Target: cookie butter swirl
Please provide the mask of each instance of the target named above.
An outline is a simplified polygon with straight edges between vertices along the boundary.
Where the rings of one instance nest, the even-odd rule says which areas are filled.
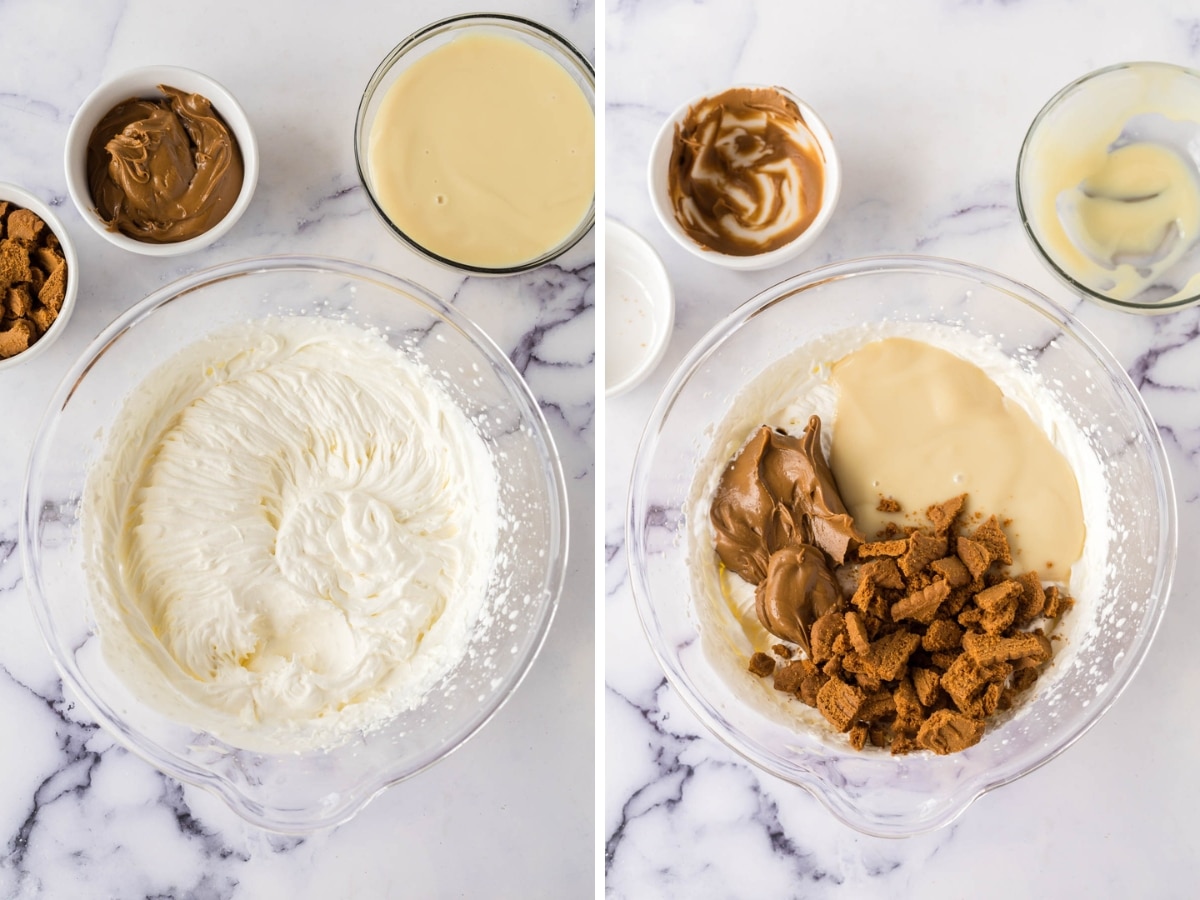
[[[242,326],[201,342],[170,361],[127,401],[86,487],[84,531],[105,656],[139,695],[163,711],[243,747],[294,749],[327,745],[356,729],[371,727],[420,702],[425,692],[461,659],[483,603],[497,531],[495,471],[475,429],[426,374],[387,345],[349,326],[299,318]]]
[[[676,220],[691,238],[705,248],[730,255],[745,256],[768,252],[788,244],[811,225],[821,206],[824,187],[824,163],[822,151],[795,102],[773,88],[735,88],[693,105],[677,127],[667,183]]]
[[[165,99],[128,99],[107,113],[89,136],[87,155],[88,186],[97,212],[110,230],[150,243],[173,243],[199,236],[222,220],[237,200],[244,180],[243,160],[235,137],[205,97],[160,84]]]

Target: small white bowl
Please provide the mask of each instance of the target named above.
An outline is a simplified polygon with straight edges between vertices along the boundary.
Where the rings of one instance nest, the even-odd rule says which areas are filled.
[[[32,194],[16,185],[0,182],[0,199],[29,210],[38,215],[55,235],[60,243],[67,266],[67,278],[63,303],[56,319],[47,331],[26,350],[12,357],[0,361],[0,372],[12,368],[35,357],[46,350],[63,332],[76,304],[79,281],[78,260],[74,245],[64,226],[48,205]]]
[[[654,141],[649,158],[648,181],[651,204],[663,227],[682,247],[701,259],[733,269],[746,270],[766,269],[794,258],[813,244],[830,219],[836,206],[841,190],[841,168],[831,134],[823,121],[811,107],[784,87],[753,84],[739,84],[728,88],[773,89],[795,103],[824,155],[824,183],[821,207],[811,224],[791,242],[774,250],[752,255],[735,255],[722,253],[702,246],[686,233],[676,219],[670,196],[668,177],[676,126],[684,121],[690,109],[702,101],[725,91],[708,92],[681,105],[665,122]]]
[[[609,218],[605,223],[605,396],[611,397],[624,393],[645,379],[660,362],[668,345],[674,322],[674,293],[663,262],[648,242],[634,231]]]
[[[181,255],[206,247],[225,235],[236,223],[248,207],[255,191],[259,169],[259,153],[254,133],[243,109],[230,92],[212,78],[191,69],[172,66],[149,66],[128,71],[100,85],[83,102],[73,120],[66,139],[65,166],[68,190],[83,219],[99,234],[115,246],[144,255],[161,257]],[[206,97],[236,137],[243,159],[244,179],[238,198],[224,218],[205,232],[193,238],[171,243],[155,243],[138,240],[108,228],[98,215],[89,190],[86,165],[87,145],[92,132],[104,116],[118,104],[131,98],[161,98],[160,84]]]

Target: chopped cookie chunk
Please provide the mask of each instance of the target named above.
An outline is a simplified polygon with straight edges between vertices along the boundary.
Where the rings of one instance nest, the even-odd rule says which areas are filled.
[[[941,503],[932,505],[926,510],[926,517],[930,522],[934,529],[935,534],[944,535],[950,531],[964,507],[967,497],[965,493]]]
[[[901,590],[905,587],[902,574],[896,560],[890,557],[879,557],[862,564],[859,577],[863,580],[870,578],[878,587],[897,590]]]
[[[865,693],[860,689],[834,676],[818,691],[817,708],[839,733],[848,731],[856,719],[866,699]]]
[[[859,558],[881,557],[900,557],[908,551],[908,539],[895,539],[890,540],[871,542],[862,544],[858,549]]]
[[[44,335],[56,320],[64,302],[69,274],[60,243],[41,218],[31,211],[4,201],[0,203],[0,359],[6,359],[25,351]]]
[[[795,694],[799,689],[803,680],[815,670],[811,663],[806,667],[803,661],[796,661],[777,667],[773,666],[771,672],[766,672],[763,677],[774,673],[774,686],[776,690]],[[755,654],[756,657],[765,654]]]
[[[968,585],[972,580],[972,576],[962,561],[956,556],[949,556],[934,561],[929,564],[929,569],[946,580],[951,588],[959,588]]]
[[[933,621],[939,608],[951,591],[947,580],[939,579],[926,587],[909,595],[891,606],[891,615],[894,622],[909,619],[928,625]]]
[[[947,709],[942,709],[933,713],[921,726],[916,737],[917,746],[942,755],[961,751],[979,742],[984,732],[984,722]]]
[[[1008,541],[996,516],[992,515],[982,524],[975,531],[972,535],[972,540],[986,547],[992,560],[1005,565],[1011,565],[1013,561]]]
[[[811,625],[811,656],[795,652],[789,643],[776,645],[773,673],[765,660],[757,663],[778,687],[814,707],[856,748],[885,747],[898,754],[922,750],[943,754],[967,748],[982,739],[989,716],[1012,707],[1035,682],[1052,655],[1051,641],[1037,624],[1064,614],[1073,602],[1056,587],[1044,588],[1036,572],[1009,575],[1011,551],[998,517],[975,514],[969,528],[963,513],[968,498],[962,495],[928,508],[929,526],[885,529],[879,540],[863,543],[842,574],[845,591],[854,577],[853,591]]]
[[[959,535],[956,544],[957,555],[966,568],[973,579],[981,578],[991,564],[992,558],[986,546],[981,543]]]
[[[756,652],[750,658],[748,666],[749,671],[756,676],[763,677],[773,674],[775,667],[775,659],[769,655],[761,652]]]
[[[912,578],[925,569],[931,562],[944,556],[947,548],[946,537],[931,536],[918,531],[910,536],[908,549],[898,561],[899,567],[905,576]]]

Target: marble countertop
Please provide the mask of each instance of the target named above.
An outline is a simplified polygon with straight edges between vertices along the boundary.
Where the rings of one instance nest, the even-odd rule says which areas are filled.
[[[320,898],[345,897],[578,896],[591,894],[595,868],[594,549],[594,245],[591,236],[554,265],[505,279],[466,278],[427,262],[391,237],[373,213],[355,174],[352,135],[360,95],[376,65],[395,44],[430,21],[478,6],[462,0],[414,3],[361,0],[352,3],[211,0],[203,4],[164,4],[140,0],[103,0],[87,3],[23,1],[0,4],[0,180],[19,184],[53,206],[78,247],[81,285],[76,312],[58,343],[26,365],[0,373],[0,710],[0,897]],[[30,613],[17,539],[23,473],[34,433],[55,385],[87,344],[115,317],[151,291],[195,269],[240,258],[279,253],[322,254],[366,262],[423,284],[474,318],[509,354],[537,395],[561,453],[571,506],[570,567],[562,602],[544,648],[526,680],[492,722],[458,751],[430,770],[385,792],[345,826],[303,838],[273,836],[245,824],[212,795],[165,777],[114,742],[63,689]],[[250,210],[222,241],[203,251],[171,259],[136,257],[110,245],[87,228],[67,196],[61,153],[76,108],[101,80],[150,63],[201,69],[236,95],[255,126],[261,155],[261,178]],[[511,0],[494,6],[538,20],[568,37],[591,59],[595,53],[594,10],[587,0]]]
[[[1041,106],[1062,86],[1096,67],[1147,58],[1200,67],[1200,17],[1194,5],[1174,0],[1071,2],[916,0],[906,3],[610,0],[605,7],[606,214],[639,231],[662,253],[678,300],[675,331],[662,366],[639,389],[606,402],[604,488],[605,633],[603,862],[610,897],[873,897],[1192,897],[1198,860],[1200,779],[1193,761],[1200,721],[1191,717],[1200,675],[1197,555],[1189,551],[1200,527],[1200,310],[1161,317],[1132,317],[1088,304],[1066,291],[1036,259],[1019,223],[1014,190],[1015,161],[1026,130]],[[978,800],[951,827],[904,841],[868,838],[842,825],[808,794],[750,766],[710,735],[667,683],[643,636],[629,588],[623,526],[632,456],[655,397],[687,350],[726,312],[782,278],[828,262],[881,253],[920,253],[966,260],[1027,282],[1076,312],[1132,375],[1160,428],[1174,474],[1182,552],[1164,622],[1140,672],[1110,712],[1074,746],[1039,770]],[[845,173],[840,206],[820,240],[795,261],[761,273],[734,273],[695,259],[674,243],[654,218],[644,180],[654,133],[673,109],[694,96],[746,82],[786,85],[820,113],[836,140]]]

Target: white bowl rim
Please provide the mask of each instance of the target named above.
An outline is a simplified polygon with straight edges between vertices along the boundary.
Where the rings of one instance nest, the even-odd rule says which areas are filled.
[[[234,227],[251,203],[259,176],[260,156],[254,129],[242,106],[228,89],[210,76],[185,66],[151,65],[128,70],[101,83],[87,96],[73,117],[65,142],[64,161],[68,191],[83,220],[98,234],[115,246],[146,256],[167,257],[190,253],[213,244]],[[243,182],[236,201],[224,218],[203,233],[187,240],[170,243],[156,243],[141,241],[118,232],[108,230],[95,211],[87,184],[86,153],[88,138],[103,116],[117,104],[132,97],[154,95],[160,83],[202,95],[209,100],[237,138],[243,161]]]
[[[26,350],[12,357],[0,361],[0,372],[13,368],[43,353],[57,340],[64,330],[75,308],[79,287],[79,270],[77,253],[73,242],[64,225],[48,204],[29,191],[15,184],[0,181],[0,200],[9,200],[37,214],[57,237],[62,248],[67,267],[67,284],[63,302],[57,317],[45,334],[36,341]]]
[[[647,181],[652,208],[665,229],[680,246],[700,259],[735,270],[755,270],[769,268],[788,261],[809,248],[818,238],[832,217],[840,197],[842,182],[841,164],[832,135],[822,117],[806,102],[786,87],[753,83],[738,83],[717,91],[706,91],[678,106],[662,125],[653,142],[648,162]],[[820,209],[809,227],[786,245],[764,253],[746,256],[731,255],[702,247],[681,228],[675,218],[667,190],[667,170],[674,138],[675,127],[697,103],[726,91],[740,88],[775,90],[796,104],[825,157],[825,181]]]

